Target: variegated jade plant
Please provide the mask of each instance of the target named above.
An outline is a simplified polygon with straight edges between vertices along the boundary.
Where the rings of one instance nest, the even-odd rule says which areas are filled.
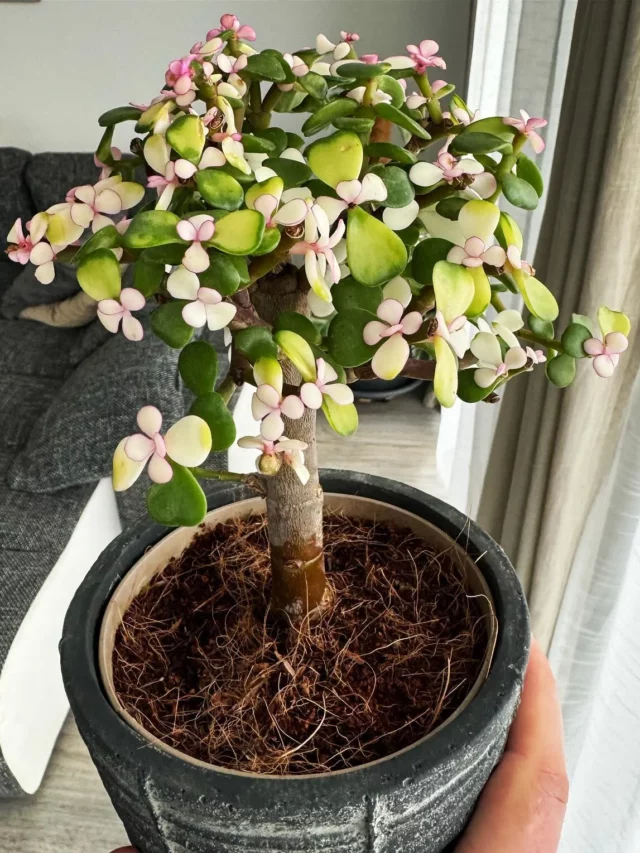
[[[43,285],[54,279],[56,258],[76,265],[80,287],[97,302],[98,317],[108,330],[139,342],[144,330],[135,313],[152,302],[151,331],[180,352],[179,367],[184,384],[197,395],[189,414],[162,434],[161,412],[148,405],[137,414],[140,432],[123,439],[114,455],[114,487],[128,489],[148,463],[150,515],[168,525],[197,525],[207,507],[198,479],[243,480],[243,475],[203,467],[210,451],[226,449],[237,437],[227,404],[235,388],[246,380],[257,387],[252,405],[261,435],[239,438],[238,445],[260,450],[253,479],[266,493],[273,573],[273,607],[298,616],[318,607],[325,593],[322,536],[322,500],[315,455],[315,418],[320,409],[337,434],[351,436],[359,424],[349,384],[359,378],[408,376],[432,379],[441,405],[496,399],[497,389],[522,372],[544,368],[550,381],[560,387],[571,384],[579,359],[590,359],[599,376],[610,376],[626,346],[630,325],[626,315],[603,307],[598,313],[599,337],[587,317],[577,316],[559,333],[557,301],[522,257],[522,235],[512,216],[498,208],[502,196],[518,208],[535,209],[543,189],[541,174],[525,150],[542,151],[542,118],[477,117],[444,79],[430,80],[430,69],[446,69],[434,40],[408,46],[404,56],[357,55],[358,35],[344,32],[336,45],[320,34],[315,45],[292,54],[253,49],[254,30],[225,14],[219,25],[166,70],[164,90],[149,104],[111,109],[98,120],[105,130],[95,156],[102,171],[96,185],[71,188],[64,201],[33,217],[24,230],[19,219],[9,234],[9,258],[33,265]],[[218,370],[215,348],[193,334],[203,326],[225,332],[231,347],[230,375],[215,389]],[[136,122],[130,158],[111,146],[115,125]],[[317,141],[271,126],[274,113],[307,114],[301,132]],[[502,305],[502,291],[521,296],[528,318]],[[132,179],[140,166],[158,197],[144,203],[145,187]],[[121,269],[133,264],[133,286],[121,289]]]

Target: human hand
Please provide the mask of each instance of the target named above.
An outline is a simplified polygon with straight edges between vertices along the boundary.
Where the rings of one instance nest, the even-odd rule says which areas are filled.
[[[534,638],[532,646],[521,703],[510,733],[505,753],[484,789],[470,823],[454,853],[557,853],[568,796],[568,785],[564,754],[562,718],[553,675],[547,660]]]
[[[553,676],[547,660],[534,638],[525,680],[521,704],[512,727],[504,756],[484,789],[473,817],[455,853],[557,853],[568,794],[568,786],[564,756],[562,719]],[[133,847],[123,847],[112,853],[138,853]]]

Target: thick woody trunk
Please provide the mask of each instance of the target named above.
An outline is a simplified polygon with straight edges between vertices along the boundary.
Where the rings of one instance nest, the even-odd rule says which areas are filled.
[[[286,437],[303,441],[308,445],[305,455],[305,463],[310,475],[308,482],[303,486],[291,466],[285,464],[276,475],[266,478],[266,498],[272,574],[272,607],[274,611],[286,613],[292,620],[298,621],[321,606],[325,595],[326,585],[323,552],[323,496],[319,481],[316,454],[316,412],[308,409],[298,421],[284,418]],[[306,313],[306,294],[298,289],[295,270],[288,268],[277,276],[270,276],[260,281],[251,298],[261,317],[271,323],[284,310]],[[282,364],[285,383],[299,385],[301,377],[291,363],[286,360]]]

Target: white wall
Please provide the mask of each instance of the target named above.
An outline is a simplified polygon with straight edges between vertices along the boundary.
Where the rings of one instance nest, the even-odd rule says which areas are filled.
[[[405,44],[427,38],[436,38],[449,65],[444,79],[463,87],[466,78],[469,35],[471,27],[471,0],[241,0],[222,2],[178,0],[44,0],[39,3],[0,3],[0,145],[21,147],[34,152],[94,149],[101,135],[95,119],[105,110],[132,101],[148,102],[160,90],[168,61],[184,54],[216,24],[223,12],[233,12],[254,27],[258,34],[257,49],[271,46],[290,52],[313,43],[318,31],[337,41],[341,29],[360,33],[362,52],[376,52],[383,56],[404,52]],[[114,141],[127,147],[132,127],[129,123]]]

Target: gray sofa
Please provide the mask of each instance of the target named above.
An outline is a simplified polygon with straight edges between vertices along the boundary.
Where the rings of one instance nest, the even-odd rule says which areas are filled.
[[[28,785],[17,779],[6,756],[15,746],[15,735],[6,729],[6,719],[20,720],[25,710],[11,706],[16,701],[16,689],[3,691],[3,680],[22,666],[21,661],[6,664],[20,627],[38,602],[38,612],[61,607],[59,598],[45,606],[36,598],[61,557],[99,483],[110,474],[112,452],[119,439],[133,429],[136,410],[148,402],[159,406],[169,424],[184,414],[189,402],[177,372],[177,353],[150,334],[134,345],[121,335],[111,335],[95,320],[83,328],[57,328],[18,318],[22,306],[56,301],[77,291],[73,275],[60,275],[47,287],[34,283],[30,269],[11,262],[2,250],[0,254],[0,797],[18,796],[37,787],[41,772]],[[98,174],[91,154],[32,154],[15,148],[0,149],[0,238],[4,240],[17,216],[23,220],[63,199],[69,187],[97,181]],[[141,480],[118,504],[121,525],[127,525],[144,511],[142,497],[146,486]],[[112,521],[103,529],[99,514],[97,528],[104,539],[117,532]],[[82,576],[96,555],[87,547]],[[214,340],[223,365],[226,356],[219,335]],[[47,634],[31,624],[29,637],[42,637]],[[39,650],[26,648],[29,661]],[[225,465],[224,453],[214,463]],[[63,613],[50,614],[59,622]]]

